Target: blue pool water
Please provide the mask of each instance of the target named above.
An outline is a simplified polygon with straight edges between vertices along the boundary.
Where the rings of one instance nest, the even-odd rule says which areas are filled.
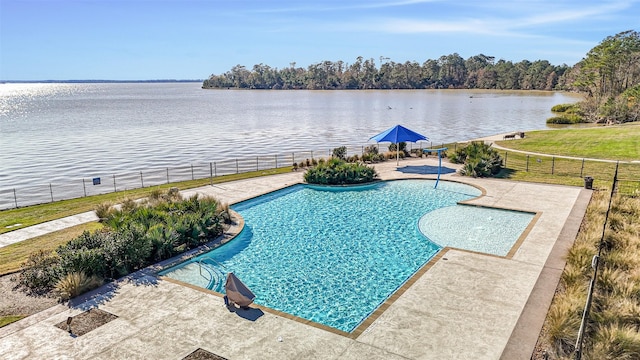
[[[426,214],[438,209],[456,206],[457,202],[480,196],[481,190],[460,183],[440,182],[437,189],[433,188],[434,180],[401,180],[347,188],[331,188],[306,185],[297,185],[231,206],[245,219],[245,228],[235,239],[216,249],[161,273],[165,276],[223,293],[224,275],[232,270],[256,295],[256,303],[347,332],[354,330],[361,322],[439,251],[441,247],[424,236],[418,222]],[[513,244],[519,235],[509,241]]]

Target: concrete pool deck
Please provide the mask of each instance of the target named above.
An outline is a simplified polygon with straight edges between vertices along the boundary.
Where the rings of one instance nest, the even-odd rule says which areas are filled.
[[[441,179],[464,182],[482,188],[485,194],[469,203],[480,205],[538,212],[539,217],[510,259],[446,248],[388,307],[357,337],[345,336],[288,318],[256,306],[248,311],[229,312],[220,296],[157,278],[151,271],[143,271],[104,287],[73,306],[59,305],[0,329],[0,359],[44,358],[95,359],[181,359],[199,348],[230,359],[529,359],[564,265],[563,257],[573,242],[592,192],[577,187],[515,182],[506,180],[464,178],[449,170]],[[186,196],[196,193],[213,195],[224,202],[233,203],[300,182],[303,172],[230,182],[184,191]],[[393,162],[375,165],[382,179],[435,178],[437,158],[402,160],[399,167]],[[75,338],[54,325],[93,307],[115,314],[118,318],[84,335]],[[457,166],[444,162],[446,169],[455,170]]]

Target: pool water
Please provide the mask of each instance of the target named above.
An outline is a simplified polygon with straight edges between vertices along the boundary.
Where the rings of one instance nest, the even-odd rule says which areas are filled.
[[[420,231],[429,239],[439,245],[502,256],[506,256],[512,248],[514,243],[526,229],[534,218],[534,213],[464,205],[452,207],[447,207],[435,210],[424,215],[419,222]]]
[[[424,215],[438,209],[451,207],[455,214],[456,203],[481,195],[481,191],[468,185],[441,181],[436,189],[432,180],[401,180],[344,188],[297,185],[231,206],[245,219],[245,228],[235,239],[220,247],[160,273],[172,278],[223,293],[225,274],[232,271],[256,294],[255,303],[347,332],[351,332],[442,248],[423,235],[426,225],[419,224]],[[453,238],[459,229],[451,228]],[[513,244],[519,235],[508,240]]]

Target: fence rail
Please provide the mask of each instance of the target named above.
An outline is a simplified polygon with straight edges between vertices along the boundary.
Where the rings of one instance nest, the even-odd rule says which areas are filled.
[[[0,189],[0,210],[121,191],[192,180],[212,179],[220,176],[287,167],[311,159],[329,158],[334,149],[321,149],[232,159],[203,163],[116,174],[97,174],[93,177],[46,184]],[[617,163],[601,161],[580,159],[569,159],[553,156],[529,155],[518,152],[502,150],[498,152],[503,157],[504,165],[508,170],[579,178],[590,177],[602,180],[612,179]],[[640,163],[619,163],[619,175],[621,179],[631,179],[622,191],[633,193],[640,192],[640,175]],[[448,146],[453,151],[465,144],[435,144],[431,142],[408,143],[408,150]],[[367,146],[379,146],[375,144],[347,146],[347,156],[362,155]]]

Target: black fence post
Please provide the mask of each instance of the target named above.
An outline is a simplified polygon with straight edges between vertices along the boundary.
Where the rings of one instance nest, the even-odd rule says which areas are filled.
[[[526,172],[528,172],[529,168],[529,157],[531,156],[527,155],[526,160]]]
[[[259,156],[256,156],[256,171],[259,171]]]
[[[504,165],[506,169],[507,166],[508,153],[506,150],[505,153],[505,163]]]
[[[580,173],[580,174],[581,179],[583,176],[583,172],[585,160],[583,157],[582,161]]]
[[[236,157],[235,161],[236,159],[236,172],[238,175],[239,171],[239,167],[238,160]]]
[[[50,184],[50,192],[51,198],[51,202],[54,202],[52,187],[52,185],[50,182],[49,186]]]
[[[143,175],[142,171],[140,171],[140,175],[141,183],[142,188],[144,188],[144,184]]]
[[[551,175],[554,175],[555,159],[555,157],[552,157],[552,164],[551,171]]]
[[[211,161],[210,163],[210,184],[212,187],[213,183],[213,167]]]
[[[169,177],[169,169],[167,166],[166,170],[167,180],[167,184],[171,183],[170,182]]]
[[[194,171],[193,164],[191,164],[191,168],[192,180],[194,180]]]
[[[277,170],[278,166],[278,162],[277,153],[275,156],[275,167]]]
[[[292,164],[295,163],[295,152],[292,152]]]
[[[86,190],[85,180],[83,177],[82,181],[83,185],[84,197],[88,196],[87,195]]]
[[[113,175],[113,180],[114,188],[114,192],[117,192],[116,181],[116,177],[114,173]]]
[[[13,188],[14,198],[15,208],[18,208],[17,196],[15,188]]]
[[[214,164],[214,176],[217,177],[217,166],[215,161]]]

